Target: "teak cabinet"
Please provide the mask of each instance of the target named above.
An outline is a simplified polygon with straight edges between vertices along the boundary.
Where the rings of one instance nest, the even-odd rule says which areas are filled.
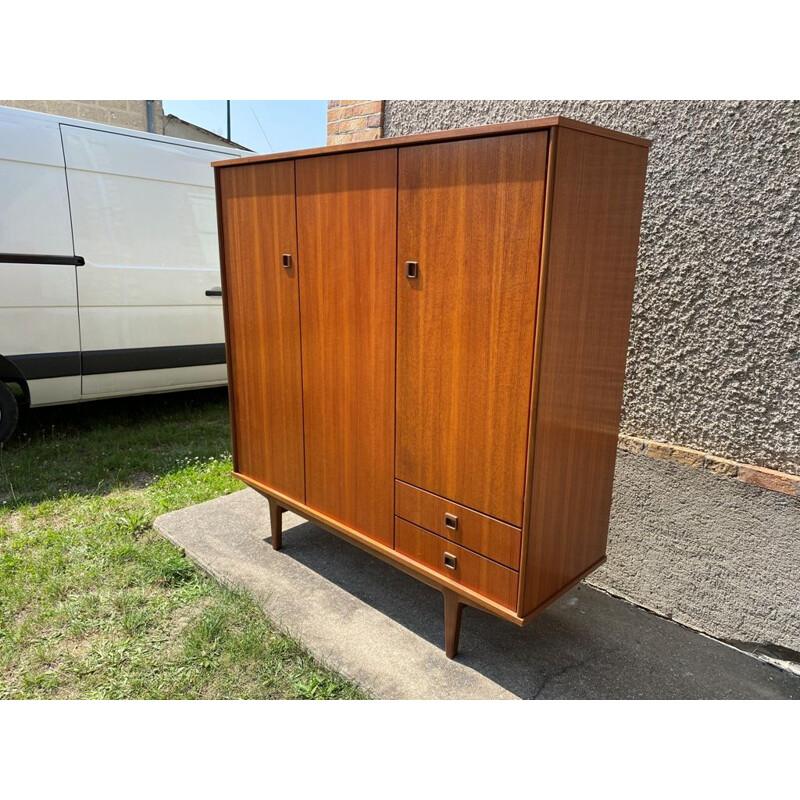
[[[456,654],[462,606],[467,603],[523,625],[604,561],[649,141],[561,118],[552,118],[214,163],[218,203],[235,474],[270,499],[273,547],[281,547],[281,513],[289,508],[443,591],[445,599],[445,650]]]

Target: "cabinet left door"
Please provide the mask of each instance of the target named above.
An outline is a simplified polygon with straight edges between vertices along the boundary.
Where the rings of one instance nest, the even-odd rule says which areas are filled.
[[[221,168],[217,172],[218,194],[223,254],[223,293],[226,321],[235,471],[305,503],[301,349],[298,281],[294,161],[286,161]]]

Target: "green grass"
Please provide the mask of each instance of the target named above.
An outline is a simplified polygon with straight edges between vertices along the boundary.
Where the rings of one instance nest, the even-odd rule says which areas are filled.
[[[242,485],[231,477],[227,399],[224,389],[111,401],[29,412],[15,437],[0,450],[0,698],[360,698],[359,689],[315,661],[298,643],[277,630],[249,596],[228,590],[198,570],[183,554],[152,530],[152,521],[159,514],[238,490]]]

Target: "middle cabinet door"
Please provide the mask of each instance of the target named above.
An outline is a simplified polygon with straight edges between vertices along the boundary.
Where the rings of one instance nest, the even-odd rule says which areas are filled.
[[[547,132],[536,132],[405,147],[399,155],[397,398],[397,479],[519,527],[522,521],[533,351],[543,217]]]
[[[296,162],[297,219],[300,290],[306,489],[307,505],[391,547],[393,543],[396,265],[397,152],[395,148],[300,159]]]

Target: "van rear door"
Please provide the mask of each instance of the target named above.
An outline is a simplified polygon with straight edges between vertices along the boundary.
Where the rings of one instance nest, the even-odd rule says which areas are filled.
[[[86,263],[77,269],[82,351],[82,395],[87,396],[126,394],[223,383],[226,379],[223,323],[220,298],[213,291],[220,283],[213,172],[209,164],[221,154],[199,147],[162,142],[131,134],[114,133],[62,123],[61,128],[67,172],[75,247]]]

